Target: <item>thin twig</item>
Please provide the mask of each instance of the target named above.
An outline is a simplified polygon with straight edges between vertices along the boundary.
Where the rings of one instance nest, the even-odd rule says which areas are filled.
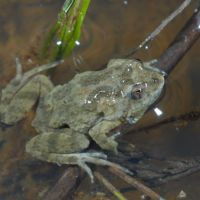
[[[200,169],[200,165],[193,167],[191,167],[191,168],[184,171],[180,173],[178,173],[174,175],[162,178],[159,178],[157,182],[157,183],[162,184],[166,183],[170,181],[176,180],[181,178],[192,174],[199,171]]]
[[[95,177],[111,192],[118,200],[127,200],[120,191],[115,188],[117,187],[115,187],[103,176],[99,173],[98,172],[94,172]]]
[[[129,56],[133,54],[137,51],[142,48],[148,43],[154,39],[170,22],[179,14],[191,3],[191,0],[185,0],[178,8],[171,13],[168,17],[164,19],[158,27],[145,38],[145,40],[140,43],[137,48],[136,48],[132,51],[127,54],[126,56]]]
[[[109,166],[109,171],[110,171],[122,179],[126,182],[131,185],[135,188],[140,191],[147,196],[153,199],[154,200],[163,200],[165,199],[158,194],[152,190],[148,187],[138,181],[134,178],[126,174],[120,170],[116,168],[110,167]]]

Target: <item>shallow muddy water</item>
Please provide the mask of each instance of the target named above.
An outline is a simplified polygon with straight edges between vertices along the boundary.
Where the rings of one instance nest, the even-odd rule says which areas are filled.
[[[93,0],[90,6],[83,27],[80,42],[70,57],[66,59],[65,63],[54,71],[51,78],[55,84],[61,84],[72,79],[77,72],[100,69],[112,58],[120,57],[134,48],[172,11],[183,1],[179,0],[149,0]],[[0,89],[4,88],[6,84],[15,74],[15,65],[14,60],[16,56],[20,57],[25,71],[39,64],[49,62],[38,59],[39,47],[48,29],[54,24],[58,12],[64,1],[58,0],[10,0],[6,1],[2,0],[0,4]],[[61,167],[36,160],[26,154],[24,148],[27,141],[38,133],[31,126],[31,122],[34,116],[34,110],[32,110],[25,119],[15,126],[0,131],[0,200],[31,200],[42,199],[45,193],[58,179],[66,168],[66,166]],[[194,111],[200,112],[200,59],[199,55],[200,41],[198,41],[184,57],[167,79],[165,91],[161,101],[145,114],[137,125],[138,128],[153,124],[170,117],[177,116]],[[198,157],[200,153],[200,119],[193,121],[177,121],[161,125],[155,128],[135,134],[129,133],[123,137],[153,157],[161,159],[185,159]],[[196,5],[196,1],[191,5],[166,28],[159,35],[146,49],[137,52],[134,57],[146,61],[156,58],[160,55],[173,39],[176,34],[192,14]],[[182,189],[188,196],[184,199],[196,200],[200,198],[199,184],[200,172],[185,177],[153,188],[166,199],[175,199]],[[82,199],[86,200],[93,199],[116,199],[100,184],[91,185],[88,176],[81,183],[72,199]],[[112,179],[118,189],[127,188],[123,194],[129,199],[140,199],[141,194],[118,179]],[[158,117],[154,110],[156,106],[164,113]],[[106,169],[98,167],[102,174],[106,173]]]

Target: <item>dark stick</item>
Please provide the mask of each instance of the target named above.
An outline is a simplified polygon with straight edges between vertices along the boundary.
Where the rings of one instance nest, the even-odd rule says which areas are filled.
[[[168,73],[172,72],[171,71],[186,53],[199,37],[200,35],[200,9],[199,7],[196,11],[188,21],[181,31],[178,33],[175,39],[171,44],[163,53],[158,59],[158,61],[153,65],[163,70]],[[68,177],[67,170],[60,179],[61,181],[62,177],[65,177],[65,186],[66,184],[65,191],[66,189],[65,194],[66,196],[76,184],[76,180],[78,175],[77,171],[71,171],[71,173],[69,173],[69,179],[66,177]],[[56,195],[63,194],[63,184],[60,185],[62,186],[58,187],[56,192],[58,194]],[[52,189],[47,195],[51,196],[52,193],[54,189],[53,187]],[[52,200],[56,199],[58,198],[55,198],[51,197]]]
[[[200,5],[195,11],[195,12],[191,18],[190,18],[182,29],[177,35],[174,40],[158,59],[154,66],[159,68],[166,72],[168,75],[171,71],[182,58],[186,53],[192,46],[199,37],[200,35]]]
[[[170,177],[165,178],[161,178],[157,180],[157,185],[160,184],[158,185],[164,184],[170,181],[176,180],[180,178],[184,177],[188,175],[190,175],[194,173],[199,171],[200,169],[200,165],[192,167],[191,168],[184,171],[180,173],[178,173]],[[155,180],[155,182],[154,185],[156,182]]]
[[[56,183],[47,193],[43,199],[44,200],[53,200],[62,199],[68,195],[71,191],[73,191],[80,180],[78,180],[82,177],[78,168],[76,167],[69,167],[62,175]]]

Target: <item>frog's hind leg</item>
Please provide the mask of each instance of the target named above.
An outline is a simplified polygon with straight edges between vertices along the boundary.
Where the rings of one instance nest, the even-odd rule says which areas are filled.
[[[48,155],[45,160],[46,161],[56,163],[59,165],[65,164],[76,165],[77,165],[86,172],[89,176],[92,183],[94,182],[94,177],[92,171],[88,165],[85,163],[91,163],[97,165],[108,166],[112,167],[117,168],[125,172],[125,173],[132,174],[129,170],[115,163],[111,162],[107,160],[107,155],[103,153],[99,152],[89,152],[85,153],[80,153],[64,154],[52,153],[46,154]],[[39,159],[44,160],[43,157],[43,155],[45,155],[38,151],[39,152],[35,152],[36,157],[41,158]]]
[[[60,63],[58,62],[57,62],[37,67],[23,74],[22,71],[22,67],[18,59],[16,61],[16,75],[4,89],[2,90],[0,106],[0,122],[9,125],[15,124],[18,121],[25,117],[26,114],[32,107],[39,98],[40,97],[45,96],[51,89],[52,91],[53,86],[52,82],[46,76],[42,75],[38,75],[38,73],[44,70],[54,67]]]
[[[59,130],[55,129],[54,132],[44,133],[38,135],[31,139],[26,145],[26,152],[30,153],[33,156],[41,160],[50,162],[59,164],[57,165],[68,164],[77,165],[87,172],[92,182],[94,179],[93,174],[90,168],[86,163],[92,163],[97,165],[112,166],[120,169],[128,173],[128,170],[118,165],[107,160],[107,156],[103,153],[99,152],[81,152],[89,146],[89,141],[87,137],[83,134],[71,131],[71,129],[67,129]]]

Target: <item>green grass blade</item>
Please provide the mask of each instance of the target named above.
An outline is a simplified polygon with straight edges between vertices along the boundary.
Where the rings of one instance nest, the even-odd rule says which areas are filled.
[[[81,32],[81,28],[85,17],[90,3],[90,0],[66,0],[59,14],[58,19],[56,23],[47,36],[42,49],[42,57],[49,58],[52,60],[57,60],[63,58],[67,56],[71,53],[80,37]]]

